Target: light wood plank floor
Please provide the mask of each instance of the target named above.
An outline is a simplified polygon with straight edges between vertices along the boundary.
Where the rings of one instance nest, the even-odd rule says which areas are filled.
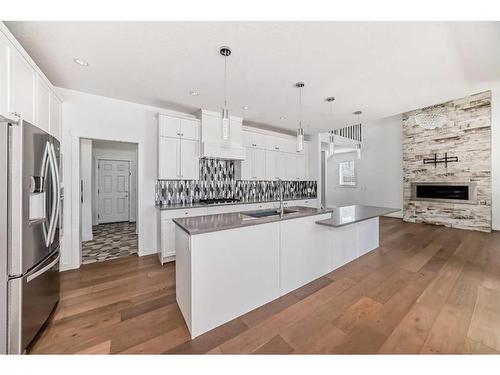
[[[139,258],[134,256],[84,266],[79,270],[62,272],[61,301],[52,320],[31,349],[32,353],[341,353],[500,353],[500,232],[489,234],[421,224],[405,223],[398,219],[381,218],[381,245],[378,249],[311,283],[191,341],[175,299],[175,264],[160,266],[156,256]]]

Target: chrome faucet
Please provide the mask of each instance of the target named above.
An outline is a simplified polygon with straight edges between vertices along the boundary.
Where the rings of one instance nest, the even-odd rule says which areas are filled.
[[[279,209],[277,211],[279,214],[281,219],[282,218],[284,217],[283,194],[283,181],[279,178],[277,178],[277,180],[279,184],[279,189],[280,205]]]

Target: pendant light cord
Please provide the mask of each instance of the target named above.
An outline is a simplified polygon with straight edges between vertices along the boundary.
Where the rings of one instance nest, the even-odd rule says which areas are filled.
[[[224,56],[224,107],[227,108],[227,56]]]

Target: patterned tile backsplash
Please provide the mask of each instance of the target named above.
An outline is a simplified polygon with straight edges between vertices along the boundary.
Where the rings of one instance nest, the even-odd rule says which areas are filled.
[[[235,166],[233,161],[209,159],[201,159],[200,164],[200,180],[157,180],[155,199],[157,205],[188,204],[197,202],[201,199],[224,198],[236,198],[243,202],[279,200],[278,181],[258,181],[236,180],[235,175]],[[317,194],[317,181],[284,181],[284,199],[315,198]]]

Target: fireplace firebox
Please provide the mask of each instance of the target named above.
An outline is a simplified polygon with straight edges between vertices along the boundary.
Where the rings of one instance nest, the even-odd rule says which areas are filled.
[[[439,182],[417,182],[415,183],[411,183],[411,200],[417,200],[436,201],[441,202],[474,204],[477,202],[476,185],[475,183]]]

